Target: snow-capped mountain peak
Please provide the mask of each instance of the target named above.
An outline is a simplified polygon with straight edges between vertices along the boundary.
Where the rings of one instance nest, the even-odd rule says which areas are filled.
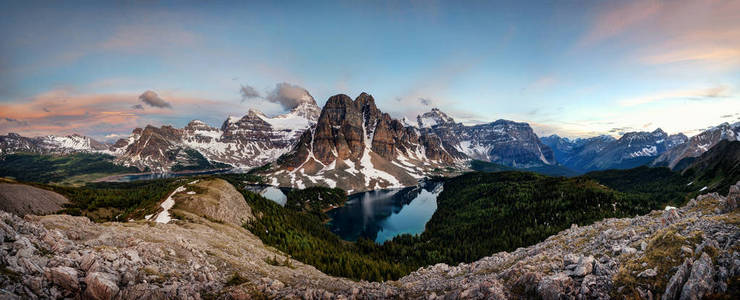
[[[438,109],[439,108],[432,108],[432,110],[421,115],[417,116],[417,123],[420,128],[431,128],[435,126],[450,124],[455,124],[454,119]]]

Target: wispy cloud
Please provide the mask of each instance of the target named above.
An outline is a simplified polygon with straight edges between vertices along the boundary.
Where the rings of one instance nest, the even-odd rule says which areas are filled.
[[[617,102],[622,106],[634,106],[658,101],[674,99],[682,99],[699,100],[713,98],[726,97],[730,95],[730,89],[726,86],[717,86],[708,88],[685,90],[675,90],[659,92],[658,93],[620,100]]]
[[[579,40],[578,45],[582,47],[590,46],[621,34],[636,27],[649,19],[659,12],[662,6],[660,2],[654,1],[617,1],[603,7],[603,11],[596,15],[591,26],[583,37]]]

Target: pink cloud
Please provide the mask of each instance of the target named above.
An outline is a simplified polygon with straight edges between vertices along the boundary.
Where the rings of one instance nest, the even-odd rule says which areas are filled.
[[[592,26],[581,39],[578,44],[581,46],[589,46],[594,44],[619,35],[649,19],[661,10],[661,3],[653,1],[635,1],[631,2],[625,1],[621,1],[616,7],[608,6],[606,11],[601,12],[596,16]]]
[[[692,64],[691,67],[700,67],[728,69],[740,65],[740,19],[737,14],[740,9],[740,1],[668,1],[664,2],[648,1],[619,1],[607,9],[597,14],[592,23],[578,42],[577,47],[586,47],[616,39],[627,45],[632,45],[630,55],[637,63],[652,65],[677,64]]]
[[[162,120],[210,117],[217,120],[225,118],[228,114],[225,110],[230,112],[247,109],[237,104],[199,98],[194,96],[164,91],[160,94],[172,103],[172,109],[168,108],[147,107],[142,110],[133,107],[140,102],[138,98],[141,93],[93,94],[79,94],[67,89],[60,89],[50,91],[16,102],[0,104],[0,134],[15,132],[28,136],[49,135],[66,135],[76,133],[100,137],[112,134],[127,134],[134,128],[149,124],[162,125]],[[193,113],[201,114],[193,117]]]

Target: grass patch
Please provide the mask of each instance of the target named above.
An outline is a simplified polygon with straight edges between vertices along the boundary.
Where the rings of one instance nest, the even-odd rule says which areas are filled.
[[[616,298],[624,297],[628,299],[635,299],[639,298],[638,287],[658,293],[662,293],[665,289],[672,269],[682,264],[685,258],[687,258],[686,253],[681,250],[681,246],[689,246],[693,249],[694,245],[700,243],[702,239],[700,234],[696,233],[687,238],[679,234],[674,226],[658,230],[648,241],[648,246],[643,256],[634,258],[625,262],[614,277],[615,292],[618,288],[623,287],[621,295],[612,295]],[[658,274],[653,277],[636,277],[641,272],[649,268],[654,268]]]

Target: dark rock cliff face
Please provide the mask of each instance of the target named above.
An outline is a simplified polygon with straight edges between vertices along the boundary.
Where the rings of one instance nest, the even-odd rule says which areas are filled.
[[[354,160],[359,159],[364,148],[364,131],[363,116],[372,113],[363,111],[364,106],[360,102],[360,97],[357,101],[353,101],[347,95],[337,95],[329,98],[318,120],[315,132],[315,136],[312,149],[316,158],[324,164],[330,163],[336,159],[350,159]],[[366,124],[370,121],[366,119]]]
[[[441,167],[452,166],[467,158],[453,147],[446,147],[443,141],[433,132],[407,126],[378,109],[372,96],[364,92],[353,100],[348,96],[341,94],[330,97],[324,107],[315,126],[303,134],[293,150],[278,159],[278,164],[270,175],[275,177],[275,184],[295,186],[300,187],[305,185],[322,184],[341,187],[350,190],[364,190],[385,187],[400,187],[415,183],[417,178],[421,178],[433,170]],[[280,169],[288,170],[284,174]]]
[[[425,131],[420,134],[413,127],[406,127],[398,120],[391,118],[389,114],[383,113],[378,109],[372,96],[363,92],[354,101],[346,95],[341,94],[330,97],[324,107],[313,132],[307,131],[302,138],[303,143],[299,143],[293,151],[295,155],[291,154],[280,160],[295,168],[309,155],[305,154],[310,149],[317,160],[324,164],[329,164],[336,160],[359,160],[368,146],[369,150],[388,160],[393,160],[399,155],[424,149],[424,153],[429,159],[441,161],[447,163],[454,163],[455,159],[461,159],[465,156],[449,146],[454,154],[450,154],[444,146],[442,141],[434,132]],[[303,157],[303,160],[290,158],[288,157]],[[314,136],[313,141],[309,141],[312,134]]]

